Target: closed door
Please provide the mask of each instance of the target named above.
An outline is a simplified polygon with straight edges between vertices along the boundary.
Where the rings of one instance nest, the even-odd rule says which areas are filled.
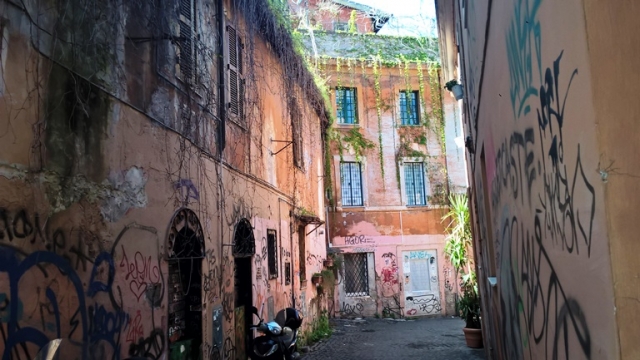
[[[403,283],[405,299],[405,315],[410,316],[433,315],[440,314],[442,309],[440,300],[440,296],[438,276],[438,267],[437,254],[436,250],[416,250],[414,251],[403,251]]]

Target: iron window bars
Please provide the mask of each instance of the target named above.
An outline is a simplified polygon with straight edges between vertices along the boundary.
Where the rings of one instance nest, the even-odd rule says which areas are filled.
[[[363,206],[362,176],[361,171],[361,164],[357,162],[344,162],[340,163],[341,177],[342,206]]]
[[[404,163],[405,185],[405,189],[407,200],[407,205],[412,206],[417,206],[426,205],[425,183],[423,163],[415,162],[411,163]]]
[[[350,297],[365,296],[369,296],[367,253],[354,253],[350,254],[345,254],[344,259],[345,271],[344,284],[346,296]]]

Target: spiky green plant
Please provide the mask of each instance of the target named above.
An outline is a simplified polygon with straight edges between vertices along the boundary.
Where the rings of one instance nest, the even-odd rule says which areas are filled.
[[[467,196],[462,194],[451,194],[449,198],[450,207],[448,212],[443,216],[442,221],[448,221],[445,231],[447,234],[447,239],[444,250],[446,256],[450,261],[457,273],[460,273],[465,267],[469,265],[469,254],[471,246],[471,233],[469,212]],[[470,273],[470,269],[467,269],[466,273]]]

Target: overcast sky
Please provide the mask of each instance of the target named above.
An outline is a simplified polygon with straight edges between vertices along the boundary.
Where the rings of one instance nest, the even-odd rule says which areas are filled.
[[[435,25],[435,8],[433,0],[355,0],[356,2],[368,5],[379,9],[394,15],[393,19],[387,23],[379,33],[381,34],[400,35],[427,36],[437,36]]]

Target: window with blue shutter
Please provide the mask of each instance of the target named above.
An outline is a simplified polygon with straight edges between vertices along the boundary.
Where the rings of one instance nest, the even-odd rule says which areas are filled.
[[[400,116],[402,125],[419,125],[419,108],[418,110],[419,102],[419,91],[400,91]]]
[[[342,87],[335,90],[336,98],[336,106],[337,112],[336,117],[339,124],[358,124],[357,113],[357,107],[356,88],[346,88]]]

